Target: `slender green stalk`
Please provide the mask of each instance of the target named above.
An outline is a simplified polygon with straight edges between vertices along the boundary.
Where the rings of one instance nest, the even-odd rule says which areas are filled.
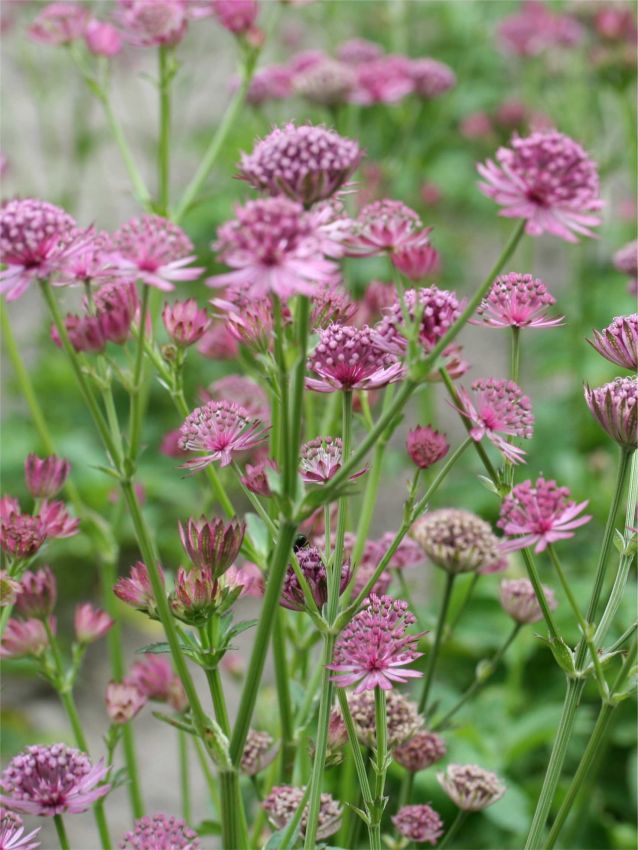
[[[481,577],[481,573],[474,572],[468,585],[467,590],[455,613],[448,624],[448,633],[452,634],[463,614],[473,595],[477,585]]]
[[[293,837],[302,818],[307,803],[310,790],[310,786],[306,786],[302,798],[294,815],[287,825],[285,829],[278,847],[282,850],[290,850],[293,843]]]
[[[135,161],[118,118],[115,114],[107,92],[104,89],[98,97],[102,105],[113,137],[119,150],[133,188],[133,192],[136,199],[144,209],[149,210],[151,206],[151,197]]]
[[[454,573],[446,573],[444,593],[439,613],[433,645],[428,657],[423,683],[418,705],[418,709],[420,713],[427,713],[427,706],[429,693],[432,685],[440,648],[454,583],[456,576]]]
[[[190,785],[189,771],[188,748],[188,735],[182,730],[177,730],[178,742],[178,748],[180,787],[182,808],[182,816],[186,823],[191,823],[191,808]]]
[[[386,693],[378,685],[375,689],[375,713],[376,747],[375,782],[374,797],[370,815],[369,833],[371,850],[381,850],[381,822],[385,804],[384,792],[388,758],[387,743]]]
[[[520,341],[520,327],[511,326],[511,367],[510,372],[512,381],[519,384],[520,364],[520,354],[521,350]]]
[[[281,784],[289,783],[294,763],[295,753],[293,717],[289,681],[289,669],[286,654],[286,646],[283,616],[284,612],[281,608],[274,613],[273,637],[272,637],[276,687],[278,700],[280,730],[281,736],[281,757],[280,778]]]
[[[53,816],[54,823],[60,844],[60,850],[70,850],[70,844],[64,823],[61,815],[58,814]]]
[[[305,379],[310,309],[310,300],[304,296],[299,296],[298,310],[295,318],[297,326],[297,362],[293,372],[290,415],[290,422],[289,467],[291,471],[290,489],[290,495],[294,502],[296,497],[297,477],[297,471],[299,463],[299,449],[301,441],[303,410],[304,384]]]
[[[465,821],[469,813],[467,811],[459,810],[454,821],[438,846],[437,850],[439,850],[448,846],[458,833],[461,827]]]
[[[361,794],[367,813],[370,813],[373,803],[373,798],[368,778],[364,759],[361,750],[353,720],[350,711],[345,690],[342,688],[337,688],[337,696],[346,728],[357,776]],[[346,835],[346,844],[350,847],[355,846],[354,843],[349,843]],[[360,817],[355,813],[351,813],[351,817]],[[339,839],[341,842],[341,832]],[[342,799],[348,799],[343,796]]]
[[[143,397],[142,392],[144,357],[145,346],[144,341],[149,306],[150,286],[143,284],[142,289],[142,296],[140,309],[139,328],[137,343],[137,352],[134,367],[132,385],[130,393],[130,402],[129,447],[128,457],[130,464],[134,466],[139,450],[143,411]]]
[[[529,548],[525,548],[521,550],[521,555],[523,559],[538,602],[541,608],[545,622],[552,638],[557,641],[561,641],[560,636],[543,589],[533,556]]]
[[[285,346],[284,327],[280,300],[276,296],[273,300],[274,334],[274,351],[278,378],[277,382],[278,394],[278,401],[281,407],[282,413],[279,424],[279,444],[276,448],[280,467],[283,471],[284,487],[285,494],[291,494],[293,485],[292,480],[297,470],[292,470],[289,463],[290,449],[289,391],[289,382]]]
[[[219,817],[220,805],[220,796],[218,783],[216,777],[211,769],[210,761],[199,738],[193,737],[193,741],[195,748],[197,757],[208,788],[210,800],[214,811]]]
[[[171,66],[172,53],[170,47],[161,44],[158,49],[159,78],[158,82],[159,100],[159,132],[157,157],[158,167],[158,201],[162,215],[167,215],[170,204],[170,141],[171,107],[170,89],[173,73]]]

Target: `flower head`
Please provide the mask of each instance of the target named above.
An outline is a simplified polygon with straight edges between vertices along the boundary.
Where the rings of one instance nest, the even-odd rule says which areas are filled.
[[[155,616],[157,611],[155,597],[152,587],[147,566],[143,562],[137,561],[130,569],[129,578],[119,578],[113,587],[113,591],[117,597],[130,606],[146,613],[150,616]],[[163,586],[164,578],[162,570],[158,566],[160,578]]]
[[[40,831],[40,827],[26,834],[21,817],[12,812],[0,809],[0,847],[3,850],[34,850],[41,846],[39,842],[34,840]]]
[[[74,623],[76,639],[79,643],[84,644],[92,643],[100,639],[115,625],[115,621],[104,611],[95,607],[90,603],[84,603],[76,606],[74,617]]]
[[[103,334],[106,340],[121,345],[128,341],[132,322],[136,316],[139,305],[136,286],[132,283],[121,283],[119,284],[107,284],[97,289],[94,295],[95,314],[98,319]]]
[[[261,200],[251,201],[236,210],[236,219],[225,223],[218,229],[218,240],[213,246],[219,253],[219,259],[235,271],[207,279],[207,284],[214,286],[230,286],[239,289],[247,298],[263,297],[272,292],[284,300],[296,294],[312,295],[316,284],[335,282],[337,266],[323,256],[320,231],[316,218],[310,213],[305,213],[301,204],[286,197],[272,197]]]
[[[342,465],[342,442],[340,438],[326,437],[317,437],[304,444],[301,448],[301,475],[304,482],[312,484],[325,484],[338,473]],[[356,478],[364,474],[367,470],[363,469],[355,473],[351,478]]]
[[[356,73],[345,63],[326,56],[295,75],[293,85],[296,92],[310,102],[324,106],[335,106],[347,102],[348,98],[356,84]]]
[[[313,293],[311,304],[310,327],[314,329],[324,329],[332,323],[347,324],[353,319],[358,310],[358,306],[342,288],[337,286],[324,286]]]
[[[49,645],[49,638],[45,627],[41,619],[33,619],[19,620],[12,618],[8,620],[0,646],[0,657],[13,658],[28,656],[38,657],[42,655]],[[50,621],[52,628],[54,627],[54,622]]]
[[[229,588],[233,589],[238,587],[241,589],[240,596],[249,596],[257,598],[263,597],[264,593],[265,585],[264,575],[259,566],[251,562],[246,562],[239,568],[233,565],[227,570],[224,576],[225,585]]]
[[[407,57],[389,54],[355,65],[356,83],[349,97],[351,102],[367,106],[376,103],[397,103],[414,90],[414,81],[411,74],[411,62]]]
[[[255,493],[264,497],[270,497],[272,494],[266,471],[267,469],[278,470],[277,465],[272,459],[267,458],[253,465],[247,463],[245,467],[244,474],[241,479],[242,484],[251,492]]]
[[[257,0],[212,0],[212,9],[215,16],[222,27],[236,35],[244,35],[250,32],[254,27],[259,11]]]
[[[592,389],[588,386],[585,387],[585,399],[591,413],[608,435],[625,449],[634,450],[638,447],[638,378],[634,377],[616,378],[616,379],[601,387]]]
[[[577,20],[570,16],[555,13],[539,0],[526,0],[519,11],[503,19],[498,28],[499,39],[505,51],[522,56],[534,56],[553,46],[572,46],[578,43],[583,35],[583,29]]]
[[[289,68],[279,65],[270,65],[258,70],[252,78],[246,97],[247,102],[254,106],[259,106],[271,100],[284,100],[292,95],[294,74]]]
[[[318,548],[311,546],[297,550],[296,556],[300,569],[307,581],[318,609],[321,611],[327,600],[328,589],[328,581],[326,567]],[[289,564],[284,580],[280,604],[290,610],[301,611],[305,610],[305,603],[303,591],[293,567]],[[348,560],[342,563],[339,590],[340,594],[345,590],[351,575],[350,564]]]
[[[135,821],[133,830],[126,833],[123,837],[119,845],[120,850],[199,850],[201,845],[197,833],[188,826],[185,821],[175,816],[162,813],[157,813],[152,815],[147,815]]]
[[[119,269],[147,285],[155,287],[163,291],[172,291],[174,287],[173,283],[194,280],[202,273],[202,268],[185,268],[195,259],[192,242],[181,228],[166,219],[156,215],[146,215],[132,219],[117,230],[113,236],[113,243],[117,265]],[[132,0],[137,4],[141,0]]]
[[[63,486],[70,472],[70,465],[69,461],[54,455],[42,458],[30,453],[25,460],[25,476],[27,487],[34,498],[50,498],[56,495]]]
[[[458,392],[461,403],[460,411],[471,423],[470,435],[477,443],[486,436],[509,462],[515,464],[521,462],[525,454],[524,450],[508,442],[503,436],[532,439],[534,420],[531,409],[531,402],[518,385],[512,381],[491,379],[476,380],[471,387],[476,399],[474,401],[462,387]]]
[[[107,714],[112,723],[119,725],[128,722],[135,717],[146,703],[146,697],[135,685],[122,682],[110,681],[107,687],[105,697]]]
[[[432,99],[438,97],[453,88],[456,84],[456,75],[448,65],[428,57],[413,60],[409,68],[414,85],[414,92],[423,98]]]
[[[0,260],[8,267],[0,273],[0,294],[4,294],[9,301],[19,298],[33,280],[48,278],[60,269],[71,254],[87,243],[87,232],[79,230],[74,219],[60,207],[38,199],[15,199],[5,203],[0,209]]]
[[[591,515],[577,516],[587,507],[588,501],[577,503],[570,499],[570,492],[568,488],[558,486],[554,480],[546,480],[541,477],[534,483],[529,480],[515,486],[502,503],[497,525],[509,538],[503,547],[507,552],[534,545],[537,553],[544,551],[549,543],[573,537],[573,530],[591,521]]]
[[[200,308],[194,298],[183,301],[177,301],[172,304],[165,304],[162,314],[162,319],[166,330],[171,339],[179,346],[186,347],[194,344],[200,340],[211,323],[206,308]]]
[[[134,663],[124,681],[127,684],[133,684],[147,699],[162,702],[168,702],[176,711],[180,712],[184,710],[188,703],[179,677],[174,673],[169,660],[165,656],[149,654]]]
[[[254,776],[263,770],[275,758],[276,750],[273,746],[274,740],[272,736],[267,732],[250,729],[247,736],[240,764],[240,768],[243,773],[249,776]]]
[[[27,559],[35,555],[47,539],[47,530],[45,524],[40,516],[32,516],[28,514],[22,514],[19,510],[7,514],[0,519],[0,547],[6,552],[17,559]]]
[[[212,462],[219,461],[221,466],[228,466],[232,461],[234,453],[253,449],[265,440],[268,430],[261,421],[252,417],[243,407],[228,401],[208,402],[192,411],[181,426],[179,446],[183,450],[204,452],[204,455],[184,464],[184,468],[196,471],[204,468]]]
[[[237,374],[229,374],[213,382],[204,390],[200,391],[200,397],[204,402],[225,400],[236,403],[245,409],[250,415],[265,421],[270,418],[270,410],[267,396],[262,387],[249,377]]]
[[[118,54],[122,49],[122,38],[118,29],[110,23],[95,19],[91,19],[87,25],[84,34],[85,41],[88,49],[94,55],[110,58]]]
[[[631,315],[615,317],[611,324],[601,331],[593,330],[594,340],[588,340],[593,347],[604,357],[611,362],[624,368],[636,371],[638,367],[638,314],[635,313]]]
[[[390,690],[386,695],[386,708],[388,747],[392,749],[402,744],[415,735],[423,727],[424,721],[416,703],[408,699],[397,690]],[[371,747],[376,745],[375,702],[375,697],[372,691],[354,692],[348,696],[348,703],[355,727],[358,739],[364,746]]]
[[[377,686],[384,690],[391,690],[394,684],[422,676],[421,672],[405,667],[423,654],[415,650],[419,635],[406,635],[408,627],[416,623],[416,618],[409,612],[407,603],[387,596],[379,597],[372,593],[365,601],[363,610],[358,613],[340,635],[335,646],[334,662],[327,667],[339,675],[332,678],[339,687],[357,684],[355,692],[373,689]]]
[[[408,432],[406,447],[409,455],[415,465],[420,469],[428,469],[448,454],[449,444],[445,436],[429,426],[418,426]]]
[[[285,195],[307,207],[317,202],[331,197],[347,180],[357,168],[363,154],[356,141],[342,137],[337,133],[322,126],[304,125],[298,126],[290,123],[281,128],[276,128],[264,139],[257,144],[251,154],[242,154],[239,176],[255,188],[272,196]]]
[[[63,320],[70,343],[76,352],[100,353],[104,351],[107,340],[99,317],[95,315],[81,315],[67,314]],[[62,342],[56,326],[52,324],[51,331],[51,337],[58,348],[62,348]]]
[[[499,800],[505,793],[506,787],[495,774],[475,765],[468,765],[450,764],[444,772],[437,774],[437,779],[450,799],[463,811],[481,811]]]
[[[517,623],[526,624],[537,622],[543,619],[543,613],[535,593],[532,583],[527,579],[511,579],[502,581],[500,587],[500,600],[504,609]],[[544,594],[550,609],[554,609],[558,606],[554,593],[550,588],[543,586]]]
[[[185,525],[179,524],[180,537],[184,548],[193,564],[198,567],[210,569],[215,578],[221,576],[230,566],[236,558],[241,547],[246,527],[245,523],[237,520],[233,520],[227,523],[217,517],[209,521],[202,515],[198,520],[190,518]]]
[[[20,578],[20,587],[17,597],[15,607],[17,613],[26,618],[46,619],[52,614],[57,598],[57,586],[55,577],[50,567],[46,566],[36,571],[27,571]]]
[[[131,43],[137,46],[145,46],[176,45],[183,37],[187,28],[187,4],[181,0],[118,0],[118,17],[126,39]]]
[[[526,232],[534,237],[547,232],[570,242],[578,241],[576,235],[593,236],[590,228],[599,225],[601,220],[597,213],[604,207],[599,195],[599,179],[596,165],[578,143],[555,130],[534,133],[526,138],[513,137],[510,148],[502,147],[496,153],[497,164],[490,160],[478,166],[478,170],[485,182],[478,185],[481,190],[503,207],[500,216],[526,219]]]
[[[436,811],[426,804],[419,805],[407,805],[400,808],[396,815],[392,817],[392,821],[399,834],[417,843],[427,843],[435,845],[443,833],[443,822]]]
[[[217,316],[225,322],[223,326],[232,341],[237,340],[253,350],[260,352],[266,352],[270,350],[273,341],[274,319],[272,303],[269,297],[252,298],[247,302],[235,303],[222,299],[212,299],[210,303],[222,312]]]
[[[414,773],[427,768],[443,758],[447,751],[445,743],[441,737],[434,733],[425,730],[421,730],[393,750],[393,758],[407,770]]]
[[[422,225],[417,213],[399,201],[383,199],[364,206],[354,224],[353,234],[347,243],[348,252],[355,256],[371,256],[387,252],[391,253],[402,249],[413,240],[414,236],[421,230]]]
[[[188,569],[179,566],[175,582],[175,587],[170,599],[171,607],[175,616],[187,623],[194,625],[201,625],[207,622],[215,608],[221,600],[221,588],[220,584],[209,567],[196,567]]]
[[[310,389],[321,392],[332,392],[339,389],[348,390],[360,389],[367,390],[380,388],[401,379],[403,369],[402,365],[392,354],[381,351],[374,340],[372,331],[367,325],[359,329],[348,325],[341,325],[334,323],[324,330],[319,330],[319,342],[308,360],[309,369],[321,379],[306,378],[306,386]]]
[[[380,57],[383,55],[383,48],[377,43],[361,38],[353,38],[339,45],[336,51],[337,57],[342,61],[351,65],[356,65],[371,61]]]
[[[78,529],[80,524],[80,519],[72,517],[68,512],[65,504],[61,501],[55,501],[51,502],[44,500],[40,507],[39,518],[43,524],[47,538],[65,538],[73,536],[78,533]]]
[[[548,308],[556,303],[556,299],[550,293],[543,282],[529,274],[510,273],[496,278],[488,294],[477,309],[477,319],[472,320],[472,323],[495,328],[539,328],[556,327],[563,324],[564,317],[550,318],[547,314]]]
[[[288,786],[274,787],[262,803],[270,821],[277,829],[283,829],[294,816],[302,801],[305,789]],[[317,840],[321,840],[327,838],[337,832],[340,826],[342,812],[341,807],[329,793],[322,793],[320,800],[320,807],[318,818]],[[308,806],[306,806],[300,822],[300,834],[304,836],[308,823]]]
[[[46,5],[28,29],[29,36],[34,40],[40,43],[55,46],[68,44],[84,35],[90,11],[77,2],[54,2]]]
[[[121,282],[122,275],[116,264],[113,254],[113,247],[110,235],[104,231],[95,232],[89,231],[90,237],[78,245],[76,249],[63,259],[62,263],[54,278],[53,283],[57,286],[85,286],[90,283],[98,286]]]
[[[429,242],[428,231],[423,231],[422,233],[418,233],[411,239],[407,241],[394,251],[391,256],[392,264],[404,275],[412,281],[419,281],[439,269],[440,259],[438,252]]]
[[[474,514],[463,510],[452,508],[445,508],[427,513],[415,522],[410,532],[411,537],[417,542],[433,563],[451,573],[474,572],[483,572],[501,559],[500,545],[489,524]]]
[[[101,760],[94,766],[85,753],[60,743],[47,746],[30,746],[12,759],[0,778],[0,802],[18,812],[48,817],[65,813],[75,814],[86,811],[93,803],[107,794],[111,786],[103,783],[109,769]]]

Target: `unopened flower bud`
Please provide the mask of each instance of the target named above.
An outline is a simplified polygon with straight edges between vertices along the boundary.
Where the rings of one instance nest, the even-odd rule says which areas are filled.
[[[39,458],[36,454],[29,454],[25,461],[25,476],[27,487],[34,498],[52,498],[62,489],[70,471],[70,462],[54,455],[43,458]]]
[[[135,685],[122,682],[111,681],[107,687],[105,699],[107,713],[112,723],[119,725],[127,722],[137,715],[146,702],[146,697]]]
[[[449,445],[445,436],[429,426],[419,426],[409,431],[406,443],[407,451],[415,465],[421,469],[427,469],[446,456],[449,450]]]
[[[115,625],[115,621],[104,611],[95,607],[90,603],[84,603],[77,606],[75,610],[74,622],[76,638],[79,643],[84,644],[92,643],[100,639]]]

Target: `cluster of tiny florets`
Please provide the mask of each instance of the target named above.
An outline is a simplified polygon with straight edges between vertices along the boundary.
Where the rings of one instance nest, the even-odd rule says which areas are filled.
[[[633,451],[638,447],[638,378],[634,377],[619,378],[601,387],[595,388],[585,387],[585,400],[592,414],[611,438],[624,448]]]
[[[272,824],[278,829],[283,829],[288,824],[295,814],[301,803],[304,795],[304,789],[290,786],[279,786],[273,788],[262,804]],[[318,816],[318,826],[316,836],[318,840],[326,839],[338,831],[341,821],[342,808],[329,793],[322,793],[320,800],[320,808]],[[305,807],[300,823],[300,832],[304,836],[308,823],[308,806]]]
[[[502,555],[498,541],[489,524],[474,514],[460,509],[449,508],[437,510],[426,514],[413,525],[410,533],[433,563],[452,573],[489,571],[492,566],[501,559]]]
[[[308,388],[322,392],[330,392],[340,389],[348,390],[361,389],[377,389],[399,379],[402,373],[402,366],[393,355],[380,349],[375,341],[374,332],[368,327],[358,328],[348,325],[333,324],[319,332],[319,342],[308,360],[309,369],[319,376],[320,380],[309,378],[306,382]]]
[[[476,310],[480,319],[473,322],[489,327],[500,328],[506,327],[525,328],[557,327],[563,323],[563,317],[552,318],[547,316],[547,310],[557,302],[548,290],[544,282],[530,274],[509,273],[496,278],[488,294]]]
[[[150,816],[145,816],[136,821],[133,830],[126,833],[121,840],[119,847],[123,850],[165,850],[198,850],[200,843],[197,833],[193,830],[180,818],[162,813],[158,813]]]

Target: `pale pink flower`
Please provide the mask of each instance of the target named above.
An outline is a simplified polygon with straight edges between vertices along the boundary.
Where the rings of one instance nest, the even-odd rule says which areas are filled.
[[[515,486],[502,503],[497,525],[509,538],[502,546],[508,551],[534,546],[537,553],[543,552],[550,543],[573,537],[575,529],[591,521],[591,515],[578,516],[588,504],[587,500],[577,503],[570,499],[570,492],[568,488],[558,486],[554,480],[546,480],[541,477],[534,484],[530,479]]]
[[[112,723],[119,725],[128,722],[136,716],[146,703],[146,697],[136,686],[122,682],[110,681],[107,687],[105,697],[107,714]]]
[[[400,835],[416,843],[427,843],[435,845],[443,833],[443,822],[436,811],[426,804],[402,806],[392,818],[392,822]]]
[[[304,788],[298,788],[290,786],[275,786],[262,802],[262,806],[266,812],[271,823],[276,829],[284,829],[296,813],[302,801],[304,794]],[[321,841],[336,833],[340,829],[342,810],[340,805],[329,793],[322,793],[320,799],[320,806],[318,817],[317,839]],[[300,821],[300,834],[304,837],[308,822],[309,807],[307,804]]]
[[[615,317],[610,325],[601,331],[593,330],[594,340],[587,340],[601,355],[611,362],[624,368],[636,371],[638,367],[638,312],[631,315]]]
[[[334,477],[341,468],[342,464],[342,454],[343,448],[341,439],[328,436],[314,438],[303,445],[300,452],[301,461],[300,470],[303,481],[312,484],[324,484]],[[364,468],[353,474],[350,478],[354,479],[364,474],[368,470]]]
[[[1,795],[0,802],[14,810],[22,813],[48,817],[65,813],[74,814],[88,810],[92,804],[106,795],[111,785],[103,783],[110,768],[101,761],[93,765],[85,753],[60,743],[47,746],[30,746],[12,759],[0,778]]]
[[[401,100],[414,91],[415,84],[411,74],[411,60],[404,56],[390,54],[353,66],[356,73],[356,84],[349,97],[350,102],[366,106],[378,103],[392,104]]]
[[[547,316],[548,308],[554,305],[556,301],[543,282],[529,274],[509,273],[496,278],[488,294],[477,309],[476,314],[479,318],[471,320],[471,323],[494,328],[540,328],[557,327],[564,323],[564,316],[553,318]]]
[[[440,255],[429,242],[428,236],[429,230],[416,234],[394,251],[391,255],[392,264],[404,275],[412,281],[419,281],[428,275],[438,271],[440,267]]]
[[[229,588],[241,587],[241,591],[240,596],[247,596],[259,598],[263,597],[265,588],[265,581],[263,572],[257,565],[251,562],[246,562],[239,568],[233,565],[225,572],[225,583]]]
[[[94,301],[95,313],[106,340],[121,345],[128,341],[132,323],[135,318],[139,308],[139,302],[135,283],[105,284],[94,292]]]
[[[296,557],[302,573],[307,580],[314,600],[320,612],[327,600],[328,588],[328,578],[325,564],[318,548],[311,546],[296,550]],[[292,565],[288,565],[281,594],[280,603],[283,607],[296,611],[304,611],[306,605],[303,591]],[[349,560],[342,562],[340,577],[339,590],[340,594],[346,589],[351,573]]]
[[[228,375],[213,382],[205,389],[200,391],[200,397],[204,402],[215,401],[231,401],[241,406],[251,415],[264,421],[268,421],[270,417],[270,408],[266,394],[260,385],[250,378],[242,375]]]
[[[217,315],[224,320],[223,328],[230,338],[260,352],[268,352],[273,345],[274,321],[272,305],[270,297],[261,297],[244,303],[243,298],[238,304],[222,299],[212,299],[210,303],[221,312]],[[235,356],[238,350],[235,342]]]
[[[0,847],[3,850],[35,850],[41,846],[39,842],[34,840],[40,831],[40,827],[26,834],[21,818],[17,814],[0,809]]]
[[[247,490],[260,496],[269,497],[272,493],[266,472],[267,469],[273,469],[278,472],[278,467],[274,460],[268,458],[261,460],[254,464],[247,463],[245,467],[241,482]]]
[[[634,240],[621,248],[613,255],[613,263],[615,268],[619,271],[631,277],[629,289],[635,294],[638,286],[638,240]]]
[[[500,600],[503,608],[517,623],[526,624],[537,622],[543,619],[543,613],[532,584],[528,579],[511,579],[502,581],[500,587]],[[554,610],[557,606],[557,602],[553,591],[543,584],[543,590],[549,609]]]
[[[346,325],[333,324],[324,330],[319,330],[319,342],[308,360],[308,368],[320,378],[306,378],[306,385],[309,389],[321,392],[333,392],[337,390],[351,391],[356,389],[367,390],[380,388],[401,379],[403,375],[403,366],[394,355],[381,351],[375,342],[372,330],[367,325],[359,329]]]
[[[123,850],[199,850],[201,845],[197,833],[188,826],[185,821],[175,816],[162,813],[144,816],[135,822],[133,830],[126,833],[118,846]]]
[[[584,34],[583,28],[576,19],[569,16],[555,13],[540,0],[524,0],[521,10],[503,19],[498,28],[499,40],[504,50],[521,56],[535,56],[552,46],[570,47],[580,42]]]
[[[332,323],[345,324],[349,323],[357,313],[359,306],[353,301],[345,290],[338,286],[325,286],[317,289],[311,299],[311,306],[310,325],[311,329],[325,328]]]
[[[455,508],[445,508],[427,512],[414,523],[409,534],[433,563],[452,574],[468,572],[489,572],[491,567],[502,559],[502,550],[499,541],[489,524],[473,513]]]
[[[212,0],[211,4],[213,13],[222,27],[236,35],[243,35],[249,33],[254,27],[259,11],[259,6],[256,0]]]
[[[89,10],[82,2],[56,2],[46,5],[28,29],[28,34],[34,41],[53,46],[65,45],[83,37],[89,17]]]
[[[356,83],[356,72],[342,61],[326,56],[323,59],[297,74],[293,83],[295,92],[311,103],[332,107],[337,106],[346,102]]]
[[[98,316],[89,314],[81,315],[67,314],[63,320],[70,343],[76,352],[101,353],[105,349],[107,341],[103,326]],[[56,326],[51,325],[51,337],[57,348],[62,348],[62,341]]]
[[[219,322],[215,322],[210,325],[197,345],[197,351],[204,357],[215,360],[230,360],[235,359],[239,352],[239,347],[237,341],[230,331],[228,326]]]
[[[425,561],[423,552],[421,548],[416,542],[409,538],[404,538],[400,543],[390,560],[387,568],[400,570],[409,567],[422,564]],[[367,557],[368,545],[371,553],[376,546],[376,563],[378,563],[388,550],[395,537],[395,533],[391,531],[384,533],[377,541],[367,541],[364,558]]]
[[[505,794],[506,788],[499,778],[493,773],[475,765],[469,765],[449,764],[445,771],[437,774],[437,780],[451,800],[463,811],[473,812],[482,810],[495,803]]]
[[[93,606],[92,604],[87,602],[76,606],[74,617],[74,624],[76,640],[82,644],[87,644],[92,643],[104,637],[109,630],[115,625],[115,621],[104,611]]]
[[[20,577],[19,590],[15,605],[16,612],[25,618],[45,619],[49,618],[54,609],[57,598],[57,585],[55,576],[48,565],[36,571],[27,571]]]
[[[427,469],[446,456],[449,450],[449,444],[445,436],[429,426],[418,426],[408,432],[406,447],[409,455],[415,465],[420,469]]]
[[[200,308],[195,298],[182,301],[177,301],[170,304],[165,304],[162,314],[162,321],[167,332],[173,342],[182,347],[186,347],[194,344],[202,338],[210,323],[210,319],[205,308]]]
[[[228,401],[208,402],[191,412],[180,428],[181,435],[179,447],[188,451],[204,452],[204,455],[184,464],[184,468],[195,471],[201,470],[211,463],[219,462],[221,466],[227,466],[232,462],[234,454],[252,449],[262,443],[267,437],[268,429],[261,421],[251,416],[243,407]]]
[[[163,217],[155,215],[145,215],[140,218],[134,218],[117,230],[113,236],[116,264],[121,271],[146,284],[164,291],[173,291],[175,282],[190,281],[198,278],[203,269],[197,267],[185,268],[195,259],[192,242],[181,228]]]
[[[445,743],[439,735],[425,730],[421,730],[406,741],[395,748],[392,753],[395,760],[407,770],[413,773],[426,769],[443,758],[447,750]]]
[[[628,42],[635,44],[638,31],[636,26],[635,11],[628,6],[604,6],[596,10],[594,25],[598,35],[611,42]]]
[[[331,197],[347,180],[356,169],[362,157],[362,152],[356,141],[345,138],[323,126],[287,124],[283,128],[276,127],[265,139],[259,141],[251,153],[242,155],[238,176],[255,188],[272,196],[285,195],[307,207],[319,201]]]
[[[33,453],[28,455],[25,461],[25,476],[27,487],[34,498],[50,498],[56,495],[62,488],[69,474],[71,466],[68,460],[53,455],[42,458]]]
[[[411,243],[417,233],[425,236],[428,231],[422,231],[422,224],[417,213],[399,201],[384,199],[365,205],[354,222],[352,235],[346,242],[348,253],[354,256],[373,256],[378,254],[400,250]]]
[[[49,638],[42,620],[36,619],[19,620],[12,618],[8,620],[0,646],[0,657],[9,658],[17,658],[26,656],[41,657],[49,645]],[[51,628],[55,630],[55,621],[51,618],[50,623]]]
[[[296,294],[312,295],[316,284],[335,282],[337,269],[336,264],[323,256],[320,234],[315,217],[304,211],[302,205],[285,197],[274,197],[250,202],[236,210],[236,219],[226,223],[219,228],[217,241],[213,246],[219,253],[219,259],[235,271],[207,278],[206,283],[214,287],[228,285],[240,289],[246,297],[263,297],[272,292],[284,300]]]
[[[375,60],[379,58],[383,55],[383,48],[377,43],[361,38],[354,38],[342,43],[337,47],[336,54],[341,61],[352,65],[357,65]]]
[[[179,523],[179,531],[182,545],[192,563],[198,568],[211,570],[213,577],[218,578],[230,567],[240,551],[246,527],[245,523],[235,519],[227,522],[219,518],[214,518],[209,521],[203,515],[198,519],[189,518],[185,526]]]
[[[509,147],[501,147],[496,154],[497,165],[492,159],[476,167],[485,182],[478,184],[481,191],[501,206],[500,216],[526,219],[526,233],[535,237],[547,232],[570,242],[578,242],[576,234],[593,237],[591,229],[601,223],[598,213],[604,206],[600,193],[597,166],[577,142],[554,130],[535,132],[524,138],[514,136]]]
[[[277,753],[272,736],[266,732],[250,729],[247,736],[246,741],[240,763],[241,772],[249,776],[254,776],[261,772],[265,767],[273,761]]]
[[[389,690],[397,683],[402,683],[411,678],[420,678],[423,673],[405,667],[423,654],[414,649],[421,634],[406,634],[407,629],[417,621],[408,610],[407,602],[386,596],[379,597],[372,593],[364,602],[364,607],[352,620],[337,639],[333,663],[326,666],[337,674],[332,678],[339,688],[357,684],[355,693],[379,687],[383,690]]]
[[[522,462],[526,452],[522,449],[508,442],[504,437],[518,437],[528,439],[532,437],[534,420],[529,399],[517,384],[512,381],[489,378],[474,381],[471,388],[474,398],[462,387],[458,391],[461,404],[459,411],[471,424],[470,435],[477,443],[486,436],[510,463],[516,464]]]
[[[135,685],[138,689],[147,699],[162,702],[166,702],[177,711],[183,711],[188,703],[179,677],[175,674],[167,657],[162,655],[147,654],[133,664],[123,682]]]
[[[91,238],[86,240],[75,250],[65,257],[52,282],[57,286],[85,286],[89,284],[100,286],[115,282],[119,283],[122,279],[122,274],[113,255],[113,247],[110,235],[106,231],[91,232]],[[88,303],[85,298],[84,305]]]
[[[182,39],[186,32],[188,20],[188,10],[187,3],[182,0],[117,0],[118,6],[117,12],[119,21],[126,40],[137,46],[148,46],[175,45]]]
[[[80,523],[80,519],[72,517],[68,512],[65,504],[60,501],[52,501],[44,500],[40,506],[39,517],[44,526],[45,532],[48,538],[65,538],[73,536],[78,533]]]
[[[113,591],[117,597],[130,606],[155,617],[157,609],[155,597],[150,580],[147,566],[139,560],[130,569],[129,577],[123,577],[118,579],[113,587]],[[164,577],[162,569],[158,566],[162,587],[164,584]]]
[[[431,58],[427,57],[413,60],[408,69],[414,85],[414,91],[418,96],[429,99],[438,97],[450,90],[456,85],[456,76],[452,69],[447,65]]]
[[[601,387],[592,389],[586,384],[584,392],[586,402],[593,416],[612,439],[625,449],[632,451],[638,448],[638,377],[625,377],[616,379]]]
[[[99,56],[104,56],[110,58],[121,52],[123,44],[121,35],[117,28],[111,24],[97,19],[91,19],[88,23],[84,32],[84,36],[87,47],[92,54]]]

